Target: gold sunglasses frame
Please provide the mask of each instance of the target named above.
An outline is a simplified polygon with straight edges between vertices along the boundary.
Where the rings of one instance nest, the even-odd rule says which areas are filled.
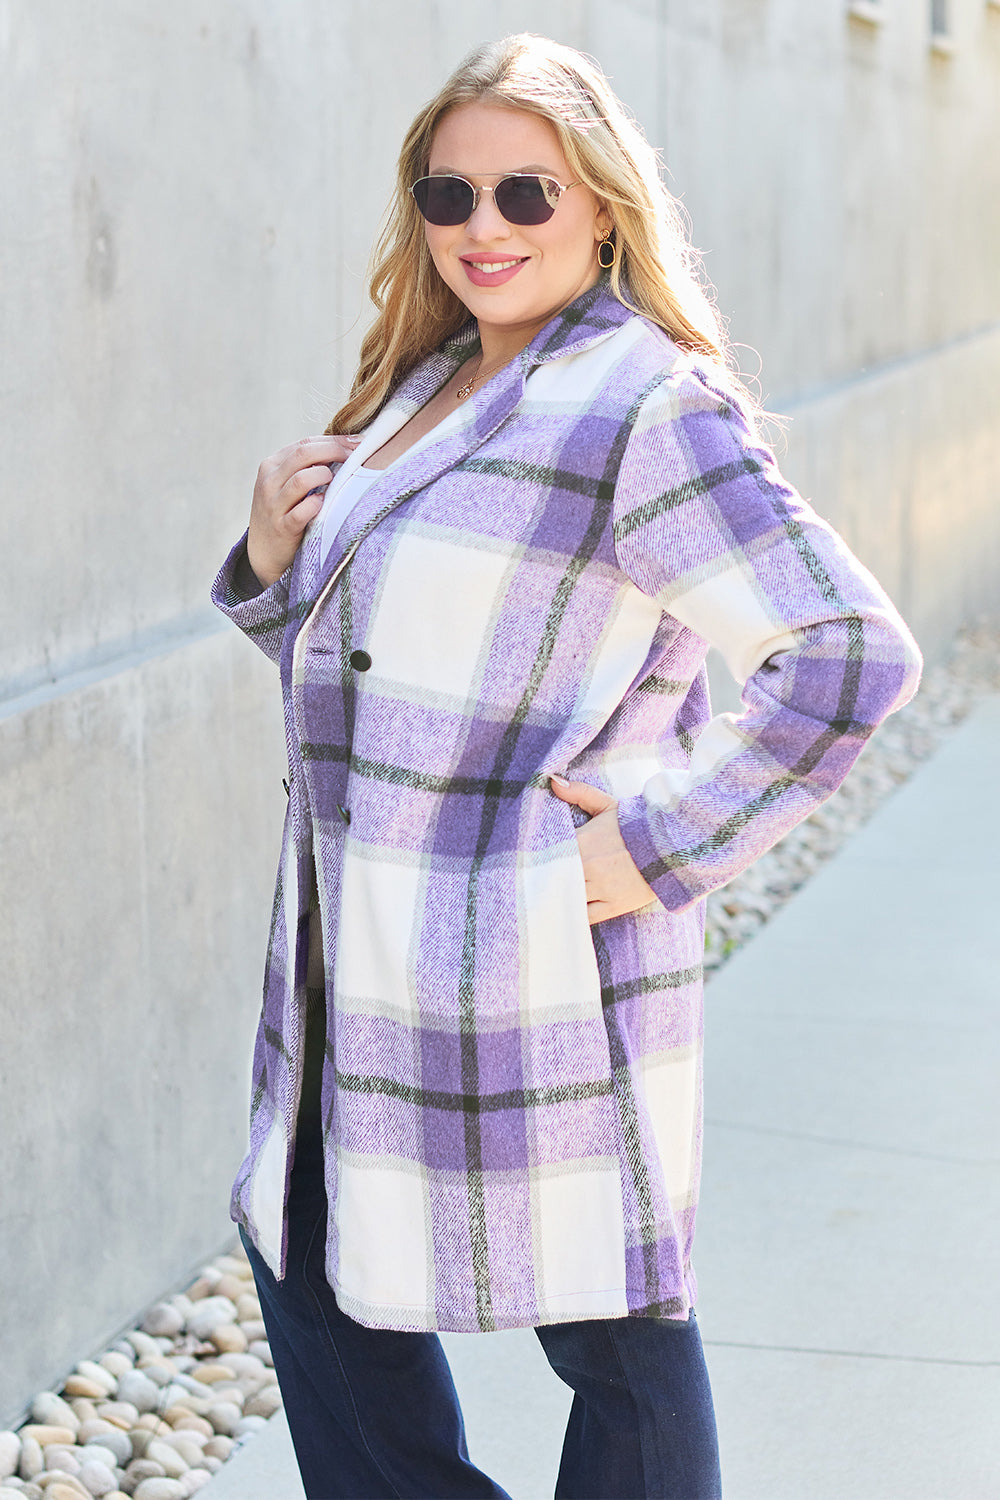
[[[550,183],[559,190],[553,208],[553,215],[563,194],[573,186],[580,185],[580,179],[564,185],[549,174],[538,172],[514,172],[503,174],[492,187],[484,185],[478,188],[472,181],[458,173],[442,173],[426,174],[414,182],[408,190],[416,203],[415,190],[420,183],[440,178],[457,180],[465,183],[473,193],[473,205],[468,217],[460,223],[467,223],[476,212],[483,193],[489,193],[495,197],[496,190],[506,181],[521,178],[532,178],[542,183]],[[501,209],[497,207],[498,212],[506,223],[512,223],[516,227],[539,227],[531,224],[519,225],[505,217]],[[460,227],[456,224],[436,227]]]

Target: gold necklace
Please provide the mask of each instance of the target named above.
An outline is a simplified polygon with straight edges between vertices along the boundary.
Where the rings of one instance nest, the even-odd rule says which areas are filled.
[[[461,401],[467,399],[480,381],[487,378],[500,369],[509,361],[505,360],[486,370],[482,371],[482,355],[480,355],[479,364],[474,375],[464,384],[456,390],[456,400]]]

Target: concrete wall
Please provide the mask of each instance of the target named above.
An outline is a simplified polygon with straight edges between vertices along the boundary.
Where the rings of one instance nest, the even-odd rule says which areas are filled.
[[[877,25],[852,20],[840,0],[803,6],[791,0],[735,0],[707,5],[682,0],[668,6],[660,45],[662,96],[659,136],[736,340],[748,345],[743,367],[753,374],[759,350],[762,394],[774,410],[788,414],[786,472],[850,541],[891,592],[932,660],[940,655],[956,628],[976,610],[997,609],[1000,586],[1000,506],[998,500],[1000,338],[1000,9],[981,0],[950,0],[948,45],[931,46],[929,2],[882,0],[868,10],[885,18]]]
[[[227,1188],[243,1147],[248,1065],[283,801],[280,715],[273,670],[205,608],[211,576],[243,521],[259,457],[324,421],[348,382],[364,319],[364,267],[404,125],[454,61],[480,37],[536,28],[594,52],[664,151],[738,339],[761,351],[765,394],[792,417],[785,467],[894,591],[930,654],[996,591],[998,430],[993,411],[1000,372],[1000,158],[1000,9],[984,0],[954,0],[954,54],[930,51],[927,4],[883,0],[881,26],[848,19],[843,0],[462,0],[281,0],[178,0],[168,8],[131,0],[0,0],[0,325],[5,577],[0,606],[0,903],[5,927],[0,1064],[0,1422],[225,1239]]]

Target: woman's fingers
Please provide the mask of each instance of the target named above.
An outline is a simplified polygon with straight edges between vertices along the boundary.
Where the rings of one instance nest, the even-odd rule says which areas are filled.
[[[277,507],[287,515],[293,509],[313,490],[325,489],[333,479],[331,468],[317,465],[297,471],[283,485],[276,498]]]
[[[319,464],[327,465],[344,461],[361,440],[355,437],[335,435],[333,436],[306,437],[278,451],[265,460],[261,466],[261,476],[269,486],[280,490],[297,472],[309,469]]]
[[[299,538],[308,525],[319,513],[322,508],[324,497],[323,492],[312,490],[286,513],[285,520],[292,535]]]
[[[579,781],[570,781],[553,773],[550,777],[551,789],[562,800],[578,807],[589,815],[594,816],[617,804],[616,800],[599,789]]]
[[[333,465],[344,462],[361,439],[343,435],[304,438],[265,459],[260,465],[253,493],[247,543],[250,564],[260,581],[266,586],[278,579],[293,559],[307,525],[321,510],[323,499],[322,491],[331,483]]]
[[[588,800],[594,808],[591,820],[577,829],[577,842],[583,869],[589,921],[593,925],[612,917],[642,909],[655,899],[655,893],[645,880],[633,860],[619,830],[616,801],[584,783],[563,782],[564,799],[582,807]],[[595,805],[599,798],[607,805],[598,810]],[[559,791],[559,783],[553,777],[553,789]]]

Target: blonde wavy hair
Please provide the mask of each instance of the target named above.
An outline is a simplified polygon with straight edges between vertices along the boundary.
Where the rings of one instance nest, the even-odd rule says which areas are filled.
[[[706,357],[736,380],[723,325],[689,239],[683,211],[663,183],[657,153],[617,97],[597,64],[578,51],[537,35],[524,33],[480,45],[460,65],[437,94],[416,116],[402,144],[393,199],[372,257],[370,295],[378,313],[362,342],[359,366],[348,398],[327,426],[327,433],[355,433],[370,422],[405,375],[468,321],[468,309],[439,276],[429,253],[422,219],[409,187],[427,172],[433,136],[443,116],[459,105],[484,101],[531,112],[553,125],[574,177],[586,184],[612,215],[617,256],[610,273],[611,289],[622,303],[660,326],[678,346]]]

